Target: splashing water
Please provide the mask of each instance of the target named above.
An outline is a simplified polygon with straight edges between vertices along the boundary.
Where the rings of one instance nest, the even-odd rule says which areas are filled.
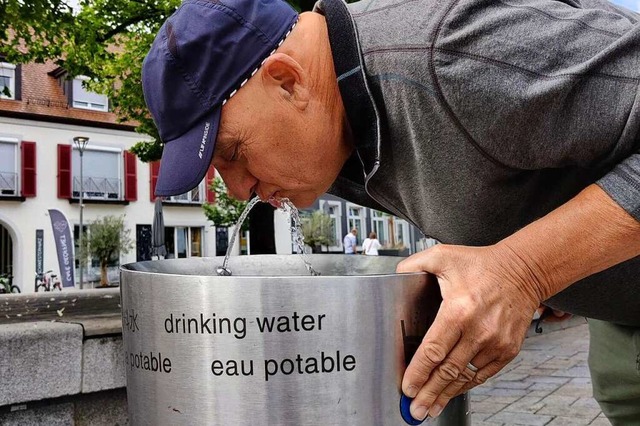
[[[307,256],[304,251],[304,238],[301,227],[301,223],[298,210],[289,199],[284,198],[276,200],[270,200],[275,202],[271,204],[279,205],[279,209],[289,214],[293,223],[290,230],[296,245],[296,251],[301,257],[307,269],[312,276],[319,276],[320,274],[312,266]],[[233,233],[222,265],[216,268],[216,273],[220,276],[231,276],[232,273],[228,266],[229,259],[237,236],[243,224],[251,209],[261,200],[256,195],[248,204],[238,220]]]
[[[297,253],[301,255],[303,261],[309,273],[313,276],[319,276],[320,274],[312,266],[304,250],[304,237],[302,232],[301,223],[298,210],[289,199],[285,198],[278,200],[281,204],[281,209],[289,214],[293,223],[290,230],[295,242]]]

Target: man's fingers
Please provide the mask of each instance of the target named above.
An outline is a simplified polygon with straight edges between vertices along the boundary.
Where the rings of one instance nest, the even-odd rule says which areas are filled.
[[[519,351],[519,347],[510,345],[505,346],[495,345],[495,347],[488,347],[480,352],[476,356],[471,362],[474,366],[478,367],[478,371],[473,375],[472,379],[463,386],[455,396],[464,393],[477,386],[484,384],[490,378],[499,372],[506,365],[513,360]]]
[[[429,394],[429,391],[425,391],[425,397],[427,402],[420,400],[422,392],[413,400],[411,407],[411,412],[415,419],[427,415],[433,418],[438,417],[451,399],[467,392],[471,389],[486,382],[489,378],[493,376],[505,366],[509,362],[502,360],[496,360],[480,368],[475,372],[465,366],[461,371],[457,379],[449,383],[442,391],[439,395],[435,395]],[[486,355],[481,356],[476,356],[471,363],[475,366],[481,366]]]
[[[437,417],[445,407],[451,397],[457,393],[467,383],[473,379],[474,372],[459,363],[459,362],[447,359],[434,369],[428,381],[411,403],[411,412],[414,418],[421,419],[427,414],[431,417]]]
[[[484,382],[489,378],[494,375],[515,357],[519,350],[519,345],[510,339],[497,339],[486,334],[481,333],[479,329],[467,329],[446,357],[437,365],[432,367],[426,381],[412,402],[411,407],[411,414],[418,419],[423,419],[427,414],[431,417],[437,417],[452,398]],[[423,345],[430,344],[430,338],[438,339],[439,337],[430,336],[423,341]],[[469,367],[469,358],[471,361],[473,369]],[[451,322],[444,321],[445,325]]]
[[[452,397],[467,383],[473,379],[475,371],[467,367],[469,359],[472,359],[480,349],[480,343],[472,339],[466,339],[463,337],[440,364],[434,368],[429,376],[427,381],[412,402],[410,411],[418,416],[428,411],[429,414],[432,418],[438,416],[451,397]]]
[[[443,246],[437,245],[413,255],[404,260],[397,265],[396,271],[397,273],[428,272],[437,275],[439,275],[443,267],[443,258],[442,254]]]
[[[440,415],[441,412],[451,399],[463,393],[463,390],[474,378],[477,373],[469,369],[465,368],[460,376],[454,381],[450,383],[434,401],[429,411],[429,415],[434,418]]]
[[[501,361],[497,361],[497,360],[490,363],[476,372],[471,381],[467,382],[462,388],[456,395],[459,395],[467,392],[473,388],[482,384],[486,382],[490,378],[499,372],[508,362]]]
[[[439,312],[434,322],[428,331],[406,370],[403,378],[402,387],[403,393],[413,399],[429,378],[433,370],[442,363],[460,338],[461,334],[458,330],[452,328],[447,325],[447,321],[441,320]]]

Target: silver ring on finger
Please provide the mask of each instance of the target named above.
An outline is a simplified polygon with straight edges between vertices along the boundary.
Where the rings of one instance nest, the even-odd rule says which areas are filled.
[[[466,368],[470,370],[474,373],[478,373],[477,372],[479,369],[470,362],[469,362],[466,367]]]

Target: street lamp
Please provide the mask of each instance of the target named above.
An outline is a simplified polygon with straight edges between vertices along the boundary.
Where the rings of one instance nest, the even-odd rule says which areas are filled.
[[[80,159],[80,182],[79,199],[80,213],[79,236],[79,245],[80,251],[82,254],[83,240],[83,207],[84,209],[83,200],[83,153],[89,141],[89,138],[84,136],[78,136],[73,138],[74,145],[75,145],[79,153]],[[83,287],[83,263],[82,259],[79,259],[79,286],[81,290]]]

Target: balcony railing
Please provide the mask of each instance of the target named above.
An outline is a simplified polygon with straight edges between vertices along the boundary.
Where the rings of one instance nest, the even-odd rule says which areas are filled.
[[[117,200],[121,200],[121,180],[117,178],[92,177],[83,177],[83,183],[82,187],[84,199],[94,199]],[[79,177],[73,177],[73,198],[80,198],[80,181]]]
[[[179,195],[165,198],[166,201],[180,203],[182,203],[189,204],[187,203],[200,204],[203,202],[201,194],[201,190],[200,185],[190,191]]]
[[[4,172],[0,171],[0,196],[13,196],[17,195],[18,187],[17,189],[18,179],[18,174],[11,172]]]

